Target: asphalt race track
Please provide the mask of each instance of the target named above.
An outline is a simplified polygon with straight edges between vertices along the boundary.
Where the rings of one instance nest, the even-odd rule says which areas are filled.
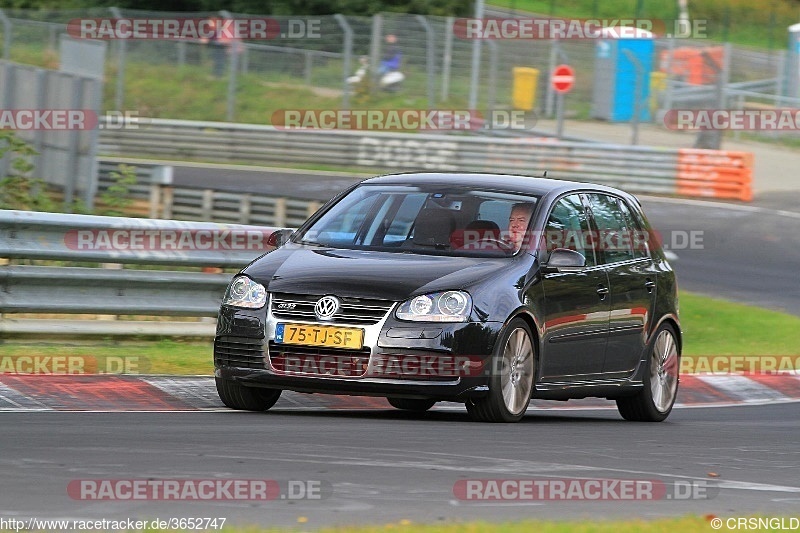
[[[226,517],[228,523],[291,526],[306,518],[305,529],[334,524],[481,520],[496,521],[530,518],[623,518],[714,514],[723,518],[759,513],[766,516],[796,516],[800,501],[797,467],[800,463],[799,412],[796,403],[728,408],[686,408],[676,410],[665,424],[625,423],[613,409],[541,411],[527,415],[519,424],[497,425],[471,423],[463,410],[434,411],[419,416],[390,409],[350,410],[306,410],[276,409],[265,414],[236,412],[108,413],[5,412],[1,463],[4,488],[0,514],[5,517],[100,519],[191,517]],[[268,479],[278,481],[285,496],[289,480],[319,482],[321,499],[254,501],[86,501],[68,496],[67,486],[76,479]],[[572,480],[582,478],[641,480],[698,487],[697,499],[566,501],[468,501],[455,498],[453,488],[459,480],[484,479]]]

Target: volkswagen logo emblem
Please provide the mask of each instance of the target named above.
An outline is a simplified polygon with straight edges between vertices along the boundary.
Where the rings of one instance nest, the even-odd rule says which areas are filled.
[[[338,310],[340,305],[339,299],[334,296],[330,296],[325,296],[319,299],[316,304],[314,309],[316,317],[321,320],[330,320]]]

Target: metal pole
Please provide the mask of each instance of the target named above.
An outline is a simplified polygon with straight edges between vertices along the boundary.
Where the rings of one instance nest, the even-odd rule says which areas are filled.
[[[349,109],[350,89],[347,79],[350,74],[352,57],[353,37],[353,32],[345,17],[340,14],[335,14],[334,17],[337,22],[344,33],[344,44],[343,75],[342,79],[343,89],[342,109]]]
[[[624,53],[634,66],[636,73],[634,88],[633,116],[631,122],[632,133],[631,142],[632,145],[638,145],[640,114],[641,114],[641,105],[644,69],[641,63],[632,51],[625,49]]]
[[[2,103],[3,109],[10,109],[14,107],[13,105],[16,69],[13,65],[8,62],[3,62],[3,98]],[[0,160],[0,178],[4,178],[7,177],[10,161],[12,154],[7,152]]]
[[[496,42],[492,41],[488,41],[487,44],[489,48],[490,54],[489,88],[488,90],[487,105],[487,115],[490,117],[495,108],[496,100],[497,75],[498,53],[498,46]]]
[[[556,135],[558,139],[561,139],[563,135],[564,123],[564,93],[560,92],[557,92],[555,97],[556,101],[556,110],[557,128]]]
[[[435,58],[434,54],[435,40],[435,35],[433,29],[425,16],[421,15],[416,15],[416,19],[424,29],[426,33],[426,61],[428,109],[433,109],[435,106]]]
[[[383,18],[381,14],[375,14],[372,19],[372,29],[369,62],[369,67],[367,74],[372,82],[370,85],[370,92],[373,93],[377,90],[379,79],[378,69],[381,53],[383,26]]]
[[[472,65],[468,109],[476,109],[478,96],[480,68],[481,48],[482,42],[480,38],[476,38],[473,42],[472,53]],[[475,0],[475,18],[482,21],[484,14],[484,0]]]
[[[230,54],[229,65],[229,72],[227,92],[227,101],[226,120],[231,123],[234,120],[235,112],[235,105],[237,81],[237,72],[238,44],[235,40],[231,40],[229,47]],[[227,10],[222,10],[218,13],[225,19],[233,19],[232,15]]]
[[[442,74],[441,97],[441,101],[446,101],[449,96],[449,90],[451,70],[453,35],[453,31],[454,17],[450,16],[446,19],[444,51]]]
[[[90,211],[94,206],[94,200],[97,193],[98,185],[98,168],[97,155],[99,144],[99,136],[100,132],[99,127],[88,132],[90,140],[87,154],[89,175],[88,176],[84,200],[86,206]],[[102,105],[103,93],[103,83],[101,79],[88,81],[92,93],[91,98],[91,107],[99,112]]]
[[[125,74],[126,52],[126,39],[120,39],[116,41],[117,47],[117,75],[116,84],[115,107],[117,111],[121,111],[124,106],[124,88]],[[123,16],[120,10],[116,7],[111,7],[110,9],[112,16],[118,19],[122,19]]]
[[[3,59],[8,61],[10,57],[10,52],[12,40],[12,27],[11,22],[2,9],[0,9],[0,22],[1,20],[4,28],[4,38]]]
[[[551,45],[549,57],[548,76],[549,77],[558,63],[559,49],[560,45],[558,39],[551,39],[550,41]],[[553,117],[553,112],[555,93],[551,83],[547,83],[545,106],[545,116],[549,117]]]

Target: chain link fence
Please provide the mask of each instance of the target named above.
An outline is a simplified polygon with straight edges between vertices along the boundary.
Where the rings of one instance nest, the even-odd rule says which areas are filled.
[[[568,115],[578,118],[590,118],[598,99],[612,98],[595,90],[598,77],[605,73],[597,71],[598,40],[482,40],[477,87],[471,87],[473,42],[456,35],[453,18],[385,13],[371,17],[333,16],[307,17],[270,17],[281,29],[274,39],[230,41],[223,44],[194,39],[168,40],[110,40],[105,69],[104,105],[106,109],[135,110],[140,116],[270,124],[269,105],[262,105],[277,90],[288,104],[302,108],[367,107],[382,93],[376,67],[392,46],[401,50],[404,79],[396,94],[378,102],[410,108],[464,109],[475,94],[478,110],[511,109],[515,67],[529,67],[539,70],[534,108],[540,115],[553,116],[556,107],[548,76],[556,64],[569,63],[576,71],[575,87],[566,97]],[[800,106],[800,100],[785,94],[786,53],[782,50],[765,50],[720,44],[706,39],[658,39],[654,39],[653,72],[646,73],[648,115],[657,121],[666,109],[690,107]],[[145,18],[176,19],[197,18],[242,19],[264,16],[223,12],[176,13],[101,8],[77,11],[0,10],[0,27],[3,59],[51,68],[59,67],[58,43],[70,20],[92,18]],[[346,82],[363,64],[369,65],[364,85]],[[394,46],[386,40],[391,34],[397,39]]]

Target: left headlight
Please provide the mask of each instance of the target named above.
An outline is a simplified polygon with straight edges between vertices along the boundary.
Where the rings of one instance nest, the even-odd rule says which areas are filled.
[[[472,311],[472,300],[470,295],[463,291],[447,291],[421,295],[401,303],[396,312],[397,318],[402,320],[417,321],[448,322],[465,322]]]
[[[267,294],[264,286],[254,281],[246,276],[237,276],[232,280],[227,289],[223,300],[223,304],[237,307],[250,308],[261,308],[266,304]]]

